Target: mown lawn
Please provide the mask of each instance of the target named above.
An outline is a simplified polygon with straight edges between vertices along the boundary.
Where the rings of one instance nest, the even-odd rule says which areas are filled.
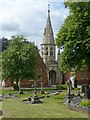
[[[26,94],[20,95],[20,98],[12,99],[8,98],[10,99],[4,99],[2,103],[2,106],[4,113],[3,117],[6,118],[88,118],[88,114],[83,113],[79,112],[72,111],[67,109],[66,103],[65,105],[64,102],[64,98],[65,92],[62,92],[58,95],[51,95],[50,97],[46,97],[42,99],[43,103],[41,104],[27,104],[22,101],[23,99],[28,97],[32,95],[31,93],[30,95],[30,90],[28,94],[28,92],[24,93]]]

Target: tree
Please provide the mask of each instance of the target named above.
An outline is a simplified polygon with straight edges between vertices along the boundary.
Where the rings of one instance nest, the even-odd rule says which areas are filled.
[[[69,8],[69,15],[65,20],[64,24],[63,25],[57,34],[56,41],[57,46],[59,47],[63,47],[63,52],[61,54],[61,68],[64,72],[69,70],[73,68],[75,68],[75,70],[77,70],[84,66],[87,66],[90,70],[90,2],[73,2],[72,1],[70,2],[64,2],[65,6]]]
[[[37,53],[36,48],[34,43],[30,43],[26,41],[28,40],[24,37],[22,36],[14,36],[10,39],[8,48],[2,52],[2,70],[3,74],[2,74],[4,79],[6,80],[9,79],[13,79],[11,80],[16,81],[17,84],[21,85],[19,84],[20,82],[20,81],[27,78],[28,79],[33,79],[34,77],[34,73],[35,67],[37,63]],[[19,87],[20,90],[20,85]]]

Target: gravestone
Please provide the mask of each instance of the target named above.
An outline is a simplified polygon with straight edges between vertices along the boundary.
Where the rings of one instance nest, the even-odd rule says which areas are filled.
[[[85,98],[90,99],[90,90],[86,90],[84,96]]]
[[[2,116],[3,115],[3,111],[1,109],[0,111],[0,116]]]
[[[2,95],[0,95],[0,101],[2,101]]]
[[[79,97],[74,97],[73,96],[72,101],[75,105],[79,105],[81,101],[81,98]]]
[[[85,93],[86,87],[85,83],[83,86],[82,84],[80,91],[81,93]]]

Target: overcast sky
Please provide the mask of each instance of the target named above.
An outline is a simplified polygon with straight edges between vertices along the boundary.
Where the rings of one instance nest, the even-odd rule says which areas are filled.
[[[47,17],[48,1],[48,0],[0,0],[0,39],[1,37],[5,37],[9,38],[13,35],[22,35],[27,36],[27,37],[30,41],[34,41],[38,47],[40,44],[42,40],[43,36],[44,28],[46,24]],[[68,14],[68,10],[64,8],[63,1],[64,0],[49,0],[50,5],[51,16],[51,20],[54,33],[54,37],[63,23],[65,18],[66,18]]]

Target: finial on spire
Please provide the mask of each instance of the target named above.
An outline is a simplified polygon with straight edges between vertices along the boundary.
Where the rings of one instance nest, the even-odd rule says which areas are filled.
[[[48,13],[50,13],[50,4],[48,4]]]

